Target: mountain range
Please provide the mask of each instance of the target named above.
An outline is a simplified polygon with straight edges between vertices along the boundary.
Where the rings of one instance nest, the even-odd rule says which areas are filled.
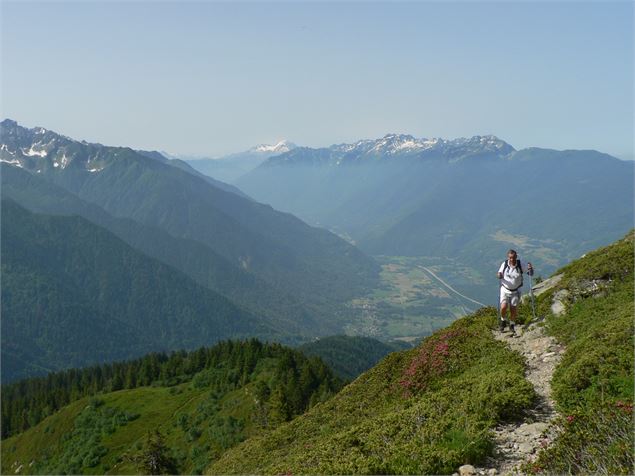
[[[69,367],[74,367],[143,355],[151,351],[199,347],[229,337],[275,334],[260,318],[238,307],[225,297],[196,283],[185,275],[166,265],[144,255],[108,232],[81,217],[39,215],[29,212],[9,199],[2,199],[2,264],[2,377],[4,382],[18,378]]]
[[[99,226],[145,255],[183,273],[197,283],[224,296],[240,308],[263,318],[279,339],[290,341],[303,340],[311,336],[341,332],[342,318],[348,312],[344,303],[376,282],[378,269],[376,264],[353,246],[326,230],[311,227],[291,215],[278,212],[226,187],[222,189],[185,165],[175,166],[172,162],[127,148],[106,146],[77,141],[42,128],[28,129],[6,119],[0,125],[0,159],[2,163],[2,196],[31,211],[51,215],[78,215]],[[12,227],[11,220],[3,220],[3,229]],[[176,347],[186,345],[186,341],[174,343]],[[12,249],[3,247],[3,252],[10,254]],[[169,319],[169,314],[163,313],[159,318]],[[8,312],[20,312],[19,308],[13,308]],[[129,317],[116,316],[125,322]]]
[[[294,149],[297,146],[288,140],[283,140],[271,145],[265,144],[261,144],[243,152],[231,154],[216,158],[195,158],[184,156],[166,154],[168,158],[182,159],[193,168],[207,176],[226,182],[230,183],[252,170],[258,166],[270,157],[284,153]]]
[[[453,140],[437,139],[418,139],[408,135],[389,134],[382,138],[316,149],[301,147],[273,157],[234,182],[239,188],[255,199],[296,215],[308,222],[336,231],[371,255],[440,256],[454,259],[474,267],[482,276],[495,267],[509,247],[518,248],[523,260],[533,261],[544,275],[590,249],[609,243],[632,227],[633,207],[633,164],[593,150],[556,150],[533,148],[518,150],[495,136],[478,136]]]
[[[595,151],[558,151],[535,148],[518,150],[493,135],[458,139],[418,139],[412,136],[391,134],[383,138],[314,149],[283,143],[251,149],[264,162],[231,185],[206,176],[185,161],[167,157],[162,153],[78,141],[40,127],[29,129],[7,119],[0,124],[0,158],[2,173],[2,198],[37,215],[36,221],[61,216],[79,216],[108,233],[108,241],[121,241],[140,254],[188,279],[188,285],[200,286],[226,299],[239,312],[258,322],[253,334],[298,345],[317,336],[341,333],[365,311],[351,308],[350,301],[379,288],[379,265],[367,255],[443,257],[451,264],[475,270],[466,282],[453,282],[453,287],[483,302],[492,302],[491,282],[486,278],[509,246],[520,250],[522,261],[532,261],[540,274],[547,274],[569,259],[608,242],[632,226],[633,164]],[[12,379],[33,374],[44,357],[44,345],[37,356],[14,358]],[[179,337],[171,340],[171,348],[196,345]],[[3,254],[10,263],[12,249],[3,246]],[[129,314],[113,317],[129,323]],[[444,279],[443,269],[436,269],[437,276]],[[310,227],[290,212],[315,225]],[[36,275],[39,270],[21,270]],[[8,311],[19,314],[19,306]],[[24,335],[34,336],[31,328]]]

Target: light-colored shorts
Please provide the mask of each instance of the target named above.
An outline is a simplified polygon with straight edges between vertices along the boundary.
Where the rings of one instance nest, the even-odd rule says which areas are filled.
[[[520,294],[521,296],[520,290],[510,291],[503,286],[500,286],[500,301],[501,305],[507,302],[513,307],[518,306],[520,299]]]

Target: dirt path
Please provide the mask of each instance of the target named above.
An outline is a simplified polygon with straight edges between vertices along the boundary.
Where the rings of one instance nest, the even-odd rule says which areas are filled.
[[[499,425],[495,430],[496,449],[494,458],[488,464],[489,471],[494,467],[499,474],[521,474],[517,467],[535,453],[540,447],[549,445],[553,436],[544,434],[550,423],[556,416],[555,406],[551,394],[551,382],[554,370],[564,352],[564,347],[556,342],[554,338],[546,335],[540,322],[523,329],[517,329],[517,337],[513,337],[509,332],[494,332],[495,338],[506,343],[525,358],[527,365],[526,378],[534,387],[538,396],[535,407],[530,410],[522,422]],[[488,469],[479,468],[477,471],[487,475]]]

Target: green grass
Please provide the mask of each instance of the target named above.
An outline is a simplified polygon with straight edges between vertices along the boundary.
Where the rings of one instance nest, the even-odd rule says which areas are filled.
[[[139,469],[133,457],[142,450],[150,433],[159,430],[170,454],[181,474],[201,474],[205,467],[229,448],[249,437],[276,426],[313,405],[328,398],[341,387],[341,383],[319,358],[308,358],[296,351],[277,345],[269,346],[250,341],[245,343],[223,344],[228,351],[223,360],[194,374],[189,381],[169,387],[157,382],[153,385],[105,393],[77,400],[25,431],[2,441],[2,474],[136,474]],[[284,396],[281,400],[275,400],[281,391]]]
[[[551,448],[539,454],[535,463],[526,467],[532,472],[585,474],[589,473],[612,474],[632,474],[635,469],[632,450],[634,446],[632,408],[633,408],[635,363],[633,355],[634,316],[633,269],[633,232],[613,245],[589,253],[583,258],[564,267],[557,273],[564,273],[564,277],[556,288],[541,296],[538,303],[542,312],[548,313],[547,331],[566,345],[566,351],[554,374],[552,382],[553,393],[559,410],[564,416],[556,423],[562,434]],[[560,289],[570,289],[566,313],[559,317],[549,314],[549,308],[553,295]],[[595,290],[590,290],[589,283],[596,280]]]
[[[497,422],[518,418],[532,403],[535,394],[531,385],[525,380],[523,359],[492,337],[491,327],[495,325],[495,310],[487,308],[474,315],[458,320],[451,326],[434,334],[413,350],[390,354],[378,365],[361,376],[332,399],[315,407],[305,414],[267,434],[249,440],[229,451],[207,469],[207,474],[228,473],[248,473],[279,474],[283,473],[366,474],[446,474],[454,472],[461,464],[482,462],[492,449],[491,429]]]
[[[135,468],[120,461],[122,454],[137,443],[142,441],[148,431],[157,428],[168,434],[171,446],[178,447],[181,438],[171,426],[177,411],[195,413],[198,402],[206,398],[206,390],[190,388],[186,383],[178,387],[166,388],[141,387],[136,389],[113,392],[99,396],[105,408],[122,409],[131,414],[139,414],[138,418],[119,428],[114,432],[103,437],[100,444],[106,449],[98,464],[92,467],[85,466],[75,467],[72,473],[95,474],[104,474],[108,473],[129,474],[135,473]],[[23,473],[54,474],[61,463],[59,455],[63,454],[65,439],[69,437],[77,427],[77,421],[93,397],[86,397],[63,408],[60,412],[48,417],[38,425],[16,436],[3,440],[2,445],[3,472],[7,463],[11,465],[16,461],[25,466]],[[34,465],[27,469],[28,465],[31,461],[35,461]],[[180,389],[181,393],[175,393],[173,389]]]

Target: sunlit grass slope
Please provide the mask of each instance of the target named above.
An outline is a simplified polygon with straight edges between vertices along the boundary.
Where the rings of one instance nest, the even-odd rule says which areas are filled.
[[[206,470],[207,474],[228,473],[300,474],[308,473],[347,474],[356,473],[379,474],[428,474],[451,473],[462,463],[480,463],[492,450],[491,428],[500,421],[517,418],[530,406],[535,396],[532,386],[525,380],[523,360],[492,337],[491,329],[495,324],[496,310],[486,308],[453,324],[429,337],[416,349],[391,354],[375,367],[363,374],[332,399],[313,408],[307,413],[265,435],[251,439],[226,453]]]
[[[252,340],[244,342],[222,342],[225,360],[198,372],[181,384],[166,386],[161,380],[147,386],[97,394],[74,401],[27,430],[2,441],[2,474],[136,474],[141,470],[130,458],[141,450],[149,432],[159,430],[165,438],[168,456],[176,462],[176,467],[181,474],[200,474],[204,468],[226,450],[248,437],[281,424],[335,393],[342,385],[320,359],[306,357],[297,351],[274,344],[264,344]]]
[[[589,474],[631,474],[635,472],[633,451],[634,443],[633,399],[635,367],[633,347],[635,305],[634,296],[634,235],[631,231],[625,238],[610,246],[596,250],[561,269],[558,273],[565,273],[557,287],[539,298],[539,311],[548,315],[547,330],[567,346],[567,350],[553,377],[554,396],[562,416],[558,426],[562,432],[561,436],[549,450],[542,452],[535,463],[526,468],[531,472]],[[550,307],[554,294],[562,295],[562,290],[569,290],[563,298],[567,311],[563,316],[557,317],[551,314]]]

